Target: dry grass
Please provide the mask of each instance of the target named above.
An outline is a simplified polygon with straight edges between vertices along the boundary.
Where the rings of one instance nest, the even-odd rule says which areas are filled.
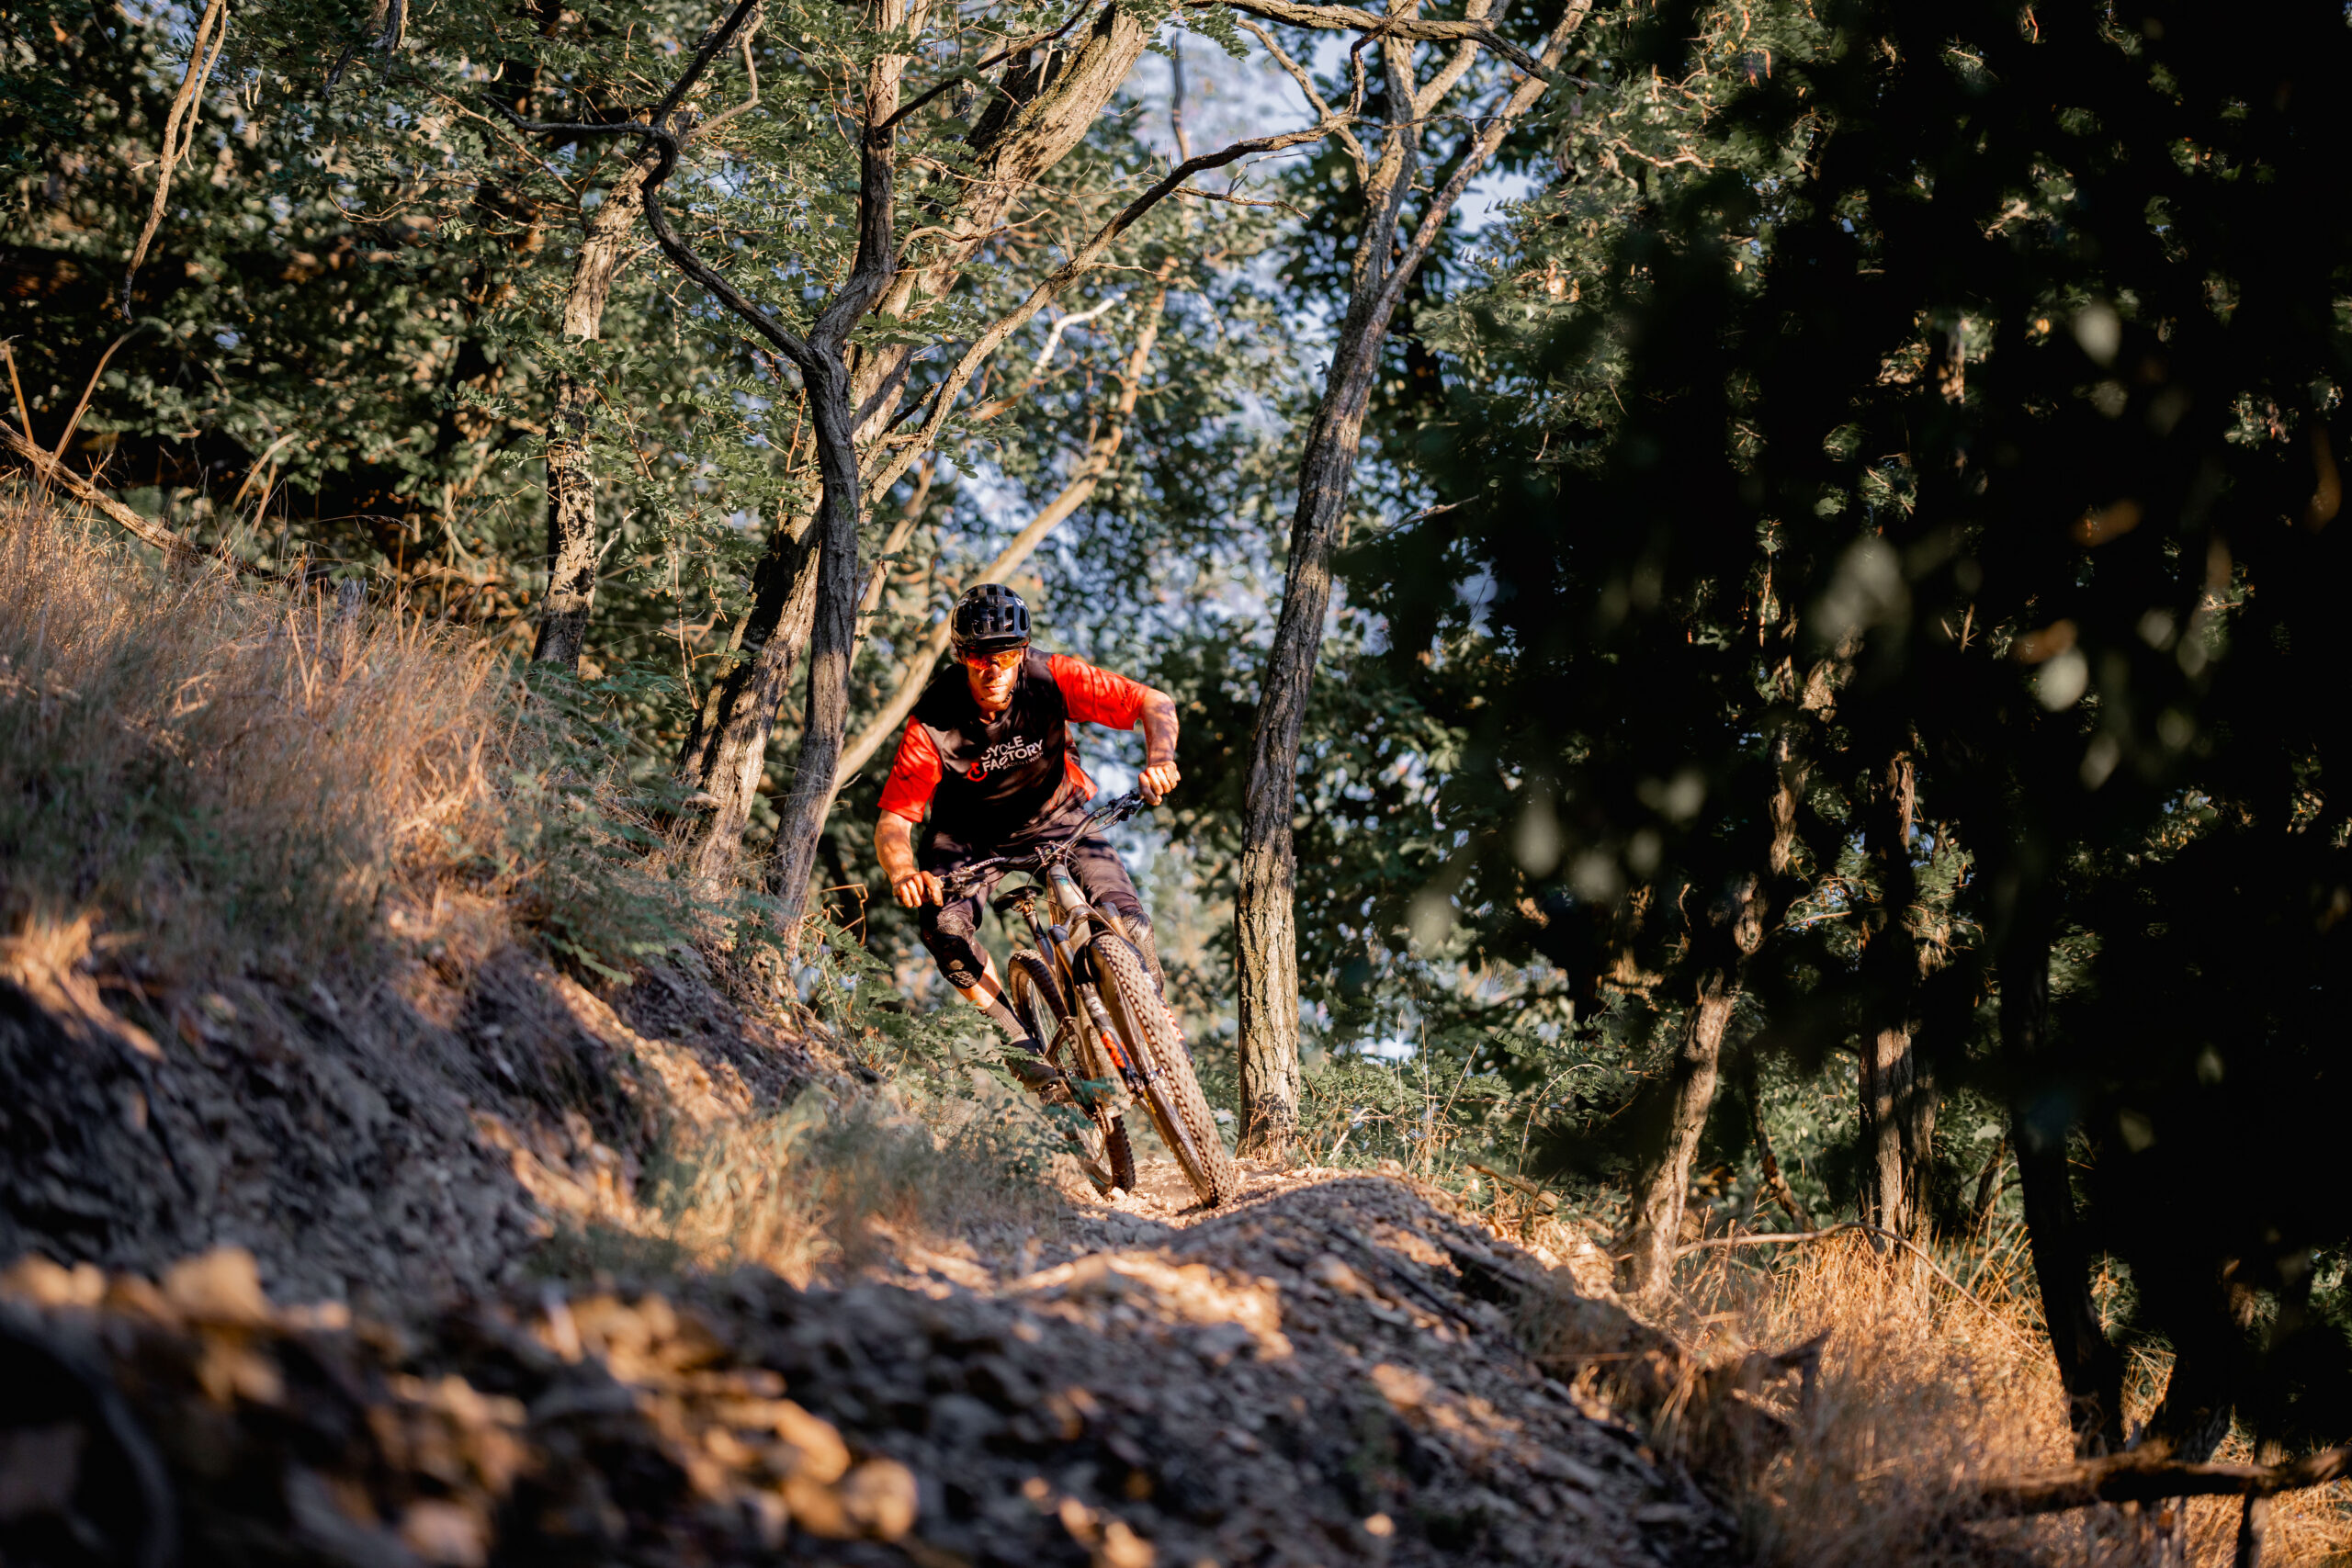
[[[779,1115],[718,1125],[685,1135],[645,1185],[645,1199],[622,1198],[604,1207],[586,1229],[560,1235],[540,1262],[557,1274],[583,1275],[603,1271],[642,1278],[757,1265],[799,1286],[839,1283],[912,1259],[954,1274],[969,1268],[977,1283],[985,1272],[975,1259],[991,1238],[1033,1238],[1064,1212],[1058,1172],[1043,1128],[1018,1108],[972,1099],[910,1109],[905,1091],[836,1091],[812,1086]]]
[[[1699,1352],[1682,1362],[1681,1403],[1713,1376],[1719,1388],[1751,1347],[1776,1351],[1828,1333],[1811,1398],[1799,1404],[1793,1380],[1770,1393],[1791,1427],[1781,1434],[1758,1420],[1705,1423],[1667,1397],[1664,1414],[1680,1418],[1662,1437],[1705,1447],[1707,1468],[1732,1483],[1759,1561],[1796,1568],[2013,1562],[2052,1565],[2226,1564],[2232,1561],[2238,1506],[2232,1500],[2199,1500],[2179,1516],[2103,1508],[2035,1519],[1965,1522],[1978,1479],[2057,1466],[2072,1458],[2064,1393],[2041,1334],[2030,1266],[2016,1235],[1951,1270],[1970,1292],[1962,1295],[1902,1254],[1882,1258],[1866,1238],[1851,1234],[1772,1258],[1715,1254],[1686,1274],[1671,1328]],[[2288,1495],[2273,1506],[2265,1562],[2272,1565],[2341,1562],[2352,1546],[2351,1487],[2336,1486]],[[2161,1392],[2164,1368],[2150,1366],[2129,1416],[2140,1420]],[[2241,1438],[2221,1457],[2249,1458]]]
[[[496,649],[414,616],[338,599],[336,586],[260,587],[215,565],[162,567],[21,491],[0,494],[0,929],[13,934],[92,923],[102,952],[135,945],[134,963],[152,980],[241,970],[308,975],[382,931],[387,908],[429,908],[446,886],[519,905],[527,922],[560,908],[595,913],[663,903],[658,878],[595,844],[596,781],[567,776],[548,745],[561,721],[524,694]],[[635,881],[618,898],[598,879]]]

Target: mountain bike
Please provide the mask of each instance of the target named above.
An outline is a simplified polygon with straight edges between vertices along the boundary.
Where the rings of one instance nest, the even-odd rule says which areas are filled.
[[[1097,806],[1066,839],[1023,852],[967,863],[939,877],[949,902],[993,874],[1027,872],[1035,880],[999,893],[990,902],[1008,925],[1015,915],[1026,924],[1035,945],[1012,953],[1006,998],[1034,1039],[1047,1043],[1047,1060],[1073,1082],[1071,1096],[1091,1124],[1088,1132],[1070,1131],[1081,1168],[1099,1190],[1133,1188],[1136,1168],[1123,1118],[1123,1105],[1139,1100],[1204,1205],[1217,1206],[1238,1192],[1238,1175],[1197,1080],[1188,1048],[1141,948],[1115,911],[1089,904],[1066,863],[1084,836],[1133,816],[1149,804],[1131,792]]]

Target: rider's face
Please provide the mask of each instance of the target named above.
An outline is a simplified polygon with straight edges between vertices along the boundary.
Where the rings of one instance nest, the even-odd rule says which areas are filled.
[[[962,656],[959,660],[964,664],[974,699],[985,709],[995,711],[1009,705],[1014,683],[1026,651],[1025,647],[990,653]]]

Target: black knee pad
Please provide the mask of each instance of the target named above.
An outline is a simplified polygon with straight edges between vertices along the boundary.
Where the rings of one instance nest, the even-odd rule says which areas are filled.
[[[978,931],[970,918],[953,910],[922,921],[921,934],[922,942],[949,982],[959,989],[969,989],[978,986],[984,971],[985,958],[975,938]]]

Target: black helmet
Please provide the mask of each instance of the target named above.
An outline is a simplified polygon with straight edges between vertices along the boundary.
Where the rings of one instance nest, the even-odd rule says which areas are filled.
[[[983,583],[964,592],[951,616],[954,652],[958,656],[995,653],[1025,645],[1030,639],[1031,624],[1028,609],[1021,597],[1001,583]]]

